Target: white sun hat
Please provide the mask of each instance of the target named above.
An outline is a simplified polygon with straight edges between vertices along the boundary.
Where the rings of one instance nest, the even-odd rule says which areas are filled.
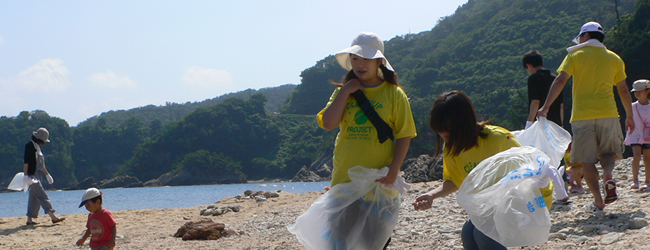
[[[580,32],[572,41],[577,44],[579,44],[579,42],[578,40],[581,35],[587,32],[598,32],[602,34],[604,34],[604,30],[601,25],[597,22],[592,21],[584,24],[581,28]]]
[[[645,79],[638,79],[640,80],[636,80],[633,84],[633,88],[631,91],[631,92],[642,91],[646,89],[650,88],[650,81]]]
[[[49,137],[49,133],[47,129],[42,127],[35,131],[33,131],[32,135],[36,138],[41,140],[44,142],[50,142]]]
[[[336,53],[336,58],[338,62],[343,68],[350,71],[352,67],[349,59],[351,54],[359,56],[366,59],[376,59],[381,58],[384,66],[389,70],[394,72],[394,70],[384,55],[384,44],[381,38],[377,34],[370,32],[361,32],[352,42],[351,47],[347,48]]]

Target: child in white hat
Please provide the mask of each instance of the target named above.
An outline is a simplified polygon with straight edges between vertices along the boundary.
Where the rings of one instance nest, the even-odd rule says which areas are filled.
[[[116,233],[116,223],[110,211],[102,207],[102,193],[96,188],[89,188],[84,193],[82,197],[82,201],[79,207],[85,206],[85,207],[90,213],[88,216],[88,220],[86,224],[87,229],[81,239],[77,240],[76,246],[82,246],[87,239],[91,237],[90,244],[91,250],[97,250],[112,249],[115,247]]]
[[[347,171],[356,166],[374,169],[389,168],[388,175],[375,181],[389,186],[395,184],[412,137],[416,137],[416,129],[407,95],[397,82],[397,74],[385,56],[383,40],[376,33],[362,32],[352,42],[351,46],[337,53],[336,58],[339,64],[348,71],[341,83],[334,83],[339,87],[334,91],[325,107],[317,115],[318,125],[327,130],[340,128],[334,147],[334,159],[331,185],[334,189],[337,184],[351,182]],[[361,246],[373,246],[368,249],[378,249],[387,246],[394,226],[387,228],[388,234],[373,234],[371,238],[360,237],[356,242],[351,242],[349,235],[360,227],[339,222],[333,229],[329,237],[330,244],[343,248],[355,249]],[[363,197],[347,207],[342,213],[349,211],[363,211],[365,202],[370,202]],[[372,116],[378,115],[388,126],[381,123],[375,124],[377,117],[369,117],[361,107],[365,103],[364,109],[368,110],[366,106],[372,106],[376,114],[369,111]],[[369,102],[357,101],[358,91],[362,92]],[[368,222],[362,230],[374,230],[370,224],[375,222]],[[380,209],[387,211],[400,210],[398,206]],[[387,131],[381,128],[391,127]]]
[[[633,132],[627,131],[625,141],[624,140],[625,145],[631,146],[633,151],[632,172],[633,170],[633,182],[630,187],[633,189],[639,189],[642,191],[646,190],[650,184],[650,108],[648,96],[650,93],[650,81],[645,79],[641,79],[633,82],[633,88],[631,91],[638,100],[632,104],[632,109],[635,128]],[[640,168],[639,164],[642,154],[645,165],[645,170],[646,174],[645,179],[645,183],[640,186],[638,181],[639,169]]]

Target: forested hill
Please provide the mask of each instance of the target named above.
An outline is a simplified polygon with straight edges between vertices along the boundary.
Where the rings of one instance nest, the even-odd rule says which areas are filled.
[[[91,119],[76,127],[70,127],[61,119],[49,116],[45,111],[22,112],[18,117],[0,117],[0,185],[6,186],[15,173],[22,170],[22,152],[30,132],[41,126],[50,129],[52,140],[44,149],[49,169],[57,179],[56,188],[72,187],[88,177],[98,181],[118,175],[133,175],[143,182],[152,180],[167,185],[178,185],[239,182],[249,179],[272,178],[291,178],[302,166],[309,165],[327,152],[331,152],[337,131],[325,131],[316,124],[314,116],[326,103],[333,89],[330,80],[340,80],[344,72],[331,55],[301,73],[302,79],[289,98],[278,114],[271,113],[268,108],[270,97],[265,93],[254,93],[238,98],[227,99],[215,105],[198,108],[183,115],[174,116],[175,110],[157,106],[158,118],[147,117],[137,109],[124,112],[119,119],[110,118],[108,112],[95,122]],[[386,42],[386,53],[409,97],[417,124],[418,136],[411,141],[408,158],[433,151],[432,134],[425,121],[434,98],[444,91],[458,89],[468,93],[474,102],[482,119],[494,118],[492,123],[511,129],[522,129],[527,112],[526,81],[527,75],[521,64],[521,56],[530,49],[538,49],[545,57],[545,66],[555,71],[566,54],[565,48],[573,44],[569,41],[577,35],[581,25],[592,20],[601,22],[606,31],[605,44],[627,62],[628,84],[639,78],[650,78],[650,16],[650,0],[554,0],[544,1],[522,0],[472,0],[447,17],[440,20],[431,31],[394,37]],[[565,88],[565,107],[570,110],[570,91]],[[345,45],[353,37],[340,37]]]
[[[198,102],[187,102],[183,104],[169,102],[163,106],[149,105],[141,107],[125,110],[108,111],[97,116],[94,116],[78,124],[78,127],[93,125],[99,120],[103,119],[106,126],[115,127],[123,123],[132,117],[136,117],[146,124],[150,124],[153,122],[163,124],[163,125],[173,121],[179,120],[198,108],[213,106],[231,98],[240,98],[247,101],[253,95],[257,93],[264,94],[268,100],[265,105],[265,109],[269,112],[276,112],[285,104],[287,96],[295,89],[296,85],[292,84],[286,84],[281,86],[264,88],[258,90],[250,89],[233,93],[224,94],[224,95]]]
[[[566,53],[566,47],[573,45],[570,40],[576,36],[582,24],[594,20],[600,22],[607,31],[617,24],[617,14],[623,15],[633,12],[634,0],[550,0],[546,1],[530,0],[470,0],[452,15],[441,19],[431,31],[394,37],[385,43],[386,56],[399,74],[400,84],[405,87],[419,118],[423,118],[432,103],[431,99],[444,91],[455,89],[464,91],[471,97],[483,119],[494,118],[494,123],[513,129],[518,129],[524,125],[527,72],[522,69],[521,56],[529,50],[537,49],[544,55],[546,68],[556,70]],[[302,84],[296,88],[287,106],[282,110],[304,114],[314,114],[321,109],[332,91],[326,91],[328,79],[340,80],[343,72],[331,55],[303,72]],[[340,38],[346,41],[353,38]]]

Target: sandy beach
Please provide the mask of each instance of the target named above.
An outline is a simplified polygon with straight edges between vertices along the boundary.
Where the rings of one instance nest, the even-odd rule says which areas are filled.
[[[240,206],[240,212],[231,212],[217,216],[201,216],[199,211],[209,205],[186,208],[113,211],[118,230],[117,249],[305,249],[286,228],[316,200],[325,191],[297,194],[281,191],[279,197],[260,202],[249,200],[238,202],[232,197],[215,202],[217,206]],[[591,194],[585,193],[572,196],[571,203],[566,205],[554,204],[551,213],[552,229],[548,242],[539,246],[519,247],[511,249],[650,249],[650,227],[646,226],[646,216],[650,211],[650,193],[629,189],[631,174],[631,158],[617,161],[616,172],[619,200],[607,206],[605,218],[596,218],[582,208],[593,200]],[[440,182],[415,183],[412,190],[403,197],[399,223],[395,229],[389,249],[462,249],[460,230],[467,217],[456,201],[455,194],[435,201],[433,209],[426,211],[415,211],[410,204],[419,194],[437,186]],[[39,216],[36,227],[25,225],[26,217],[10,217],[0,218],[0,249],[89,249],[88,242],[81,248],[74,245],[84,232],[87,214],[63,214],[68,219],[58,224],[52,224],[47,216]],[[207,217],[217,222],[225,223],[227,228],[231,228],[240,234],[213,241],[201,240],[184,241],[172,236],[184,223]]]

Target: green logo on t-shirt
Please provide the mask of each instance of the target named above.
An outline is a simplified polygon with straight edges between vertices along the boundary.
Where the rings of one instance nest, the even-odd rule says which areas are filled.
[[[354,118],[357,125],[361,125],[365,124],[368,120],[368,118],[362,110],[360,110],[355,114]]]

